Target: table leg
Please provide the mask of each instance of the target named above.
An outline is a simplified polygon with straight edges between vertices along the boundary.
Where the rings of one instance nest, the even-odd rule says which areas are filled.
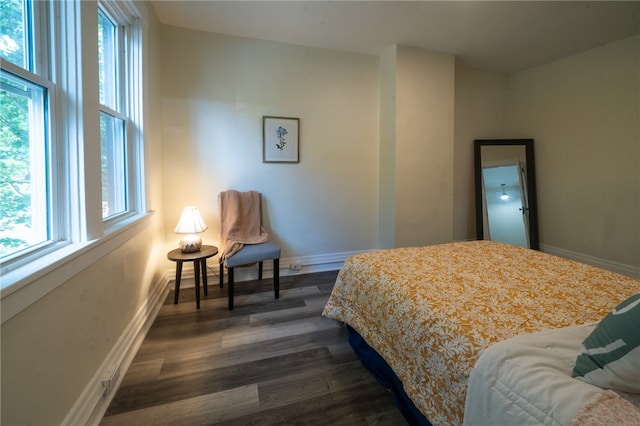
[[[200,268],[199,261],[195,259],[194,264],[195,283],[196,299],[196,304],[198,310],[200,307]]]
[[[177,261],[176,270],[175,288],[174,295],[174,304],[177,304],[178,302],[179,293],[181,277],[182,267],[182,261]]]
[[[207,276],[206,259],[201,259],[200,262],[201,262],[202,272],[202,276],[204,295],[208,295],[208,285]]]

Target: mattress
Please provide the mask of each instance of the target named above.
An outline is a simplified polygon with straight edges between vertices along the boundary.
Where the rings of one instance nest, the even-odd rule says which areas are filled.
[[[432,424],[462,424],[468,379],[471,371],[481,353],[493,344],[521,334],[597,322],[621,301],[640,290],[640,280],[631,278],[540,252],[489,241],[473,241],[424,247],[389,249],[355,255],[346,260],[323,312],[327,316],[346,323],[355,329],[378,354],[389,364],[403,384],[404,389],[415,405]]]

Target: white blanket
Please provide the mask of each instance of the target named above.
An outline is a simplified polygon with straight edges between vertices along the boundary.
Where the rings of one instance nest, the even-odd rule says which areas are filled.
[[[571,372],[582,342],[594,328],[595,324],[578,326],[544,331],[515,337],[498,343],[483,352],[471,372],[467,392],[464,419],[464,425],[569,425],[576,414],[586,403],[604,390],[571,377]]]

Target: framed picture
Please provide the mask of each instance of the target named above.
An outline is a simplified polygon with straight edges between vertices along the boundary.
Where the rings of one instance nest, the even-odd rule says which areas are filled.
[[[268,163],[299,163],[299,118],[294,118],[263,116],[263,162]]]

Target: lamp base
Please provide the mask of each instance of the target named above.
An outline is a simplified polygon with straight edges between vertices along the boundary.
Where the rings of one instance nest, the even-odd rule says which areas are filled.
[[[179,247],[183,253],[189,253],[196,252],[200,250],[202,245],[202,241],[201,238],[195,235],[187,235],[181,239],[179,243]]]

